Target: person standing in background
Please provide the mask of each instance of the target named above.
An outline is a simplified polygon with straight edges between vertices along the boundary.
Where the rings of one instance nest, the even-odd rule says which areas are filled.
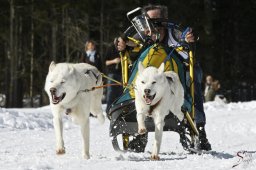
[[[207,75],[206,78],[205,86],[204,95],[204,101],[206,102],[213,101],[215,96],[215,90],[213,88],[213,77],[211,75]]]
[[[119,38],[118,37],[114,39],[114,43],[107,49],[105,60],[106,69],[108,77],[117,81],[120,82],[122,81],[121,64],[121,59],[119,53],[119,52],[117,49],[117,44],[119,40],[118,40]],[[107,103],[107,109],[122,93],[123,87],[121,86],[108,86],[107,89],[106,101]],[[107,80],[107,84],[108,84],[115,83],[109,79]]]
[[[99,54],[96,50],[96,45],[94,41],[90,40],[88,40],[85,44],[84,52],[82,54],[80,58],[80,61],[86,63],[90,64],[94,66],[101,72],[103,71],[101,58]]]

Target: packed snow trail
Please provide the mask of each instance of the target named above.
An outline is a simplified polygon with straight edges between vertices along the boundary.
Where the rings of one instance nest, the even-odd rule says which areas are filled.
[[[90,148],[91,160],[84,160],[81,155],[82,141],[79,127],[73,124],[68,116],[64,116],[64,140],[67,154],[59,156],[55,154],[55,137],[52,122],[52,116],[49,106],[33,109],[10,109],[0,108],[0,170],[48,170],[52,169],[61,170],[97,169],[112,170],[162,169],[183,170],[210,170],[243,169],[256,170],[256,164],[256,101],[251,102],[225,104],[217,102],[210,102],[205,104],[205,110],[207,118],[207,122],[206,129],[208,138],[212,145],[213,151],[207,154],[198,155],[196,154],[189,154],[183,150],[180,143],[178,134],[173,132],[164,132],[162,144],[160,152],[161,161],[150,161],[150,154],[152,146],[153,133],[149,133],[149,141],[147,145],[145,153],[121,153],[114,151],[109,134],[109,121],[106,119],[105,125],[99,125],[96,119],[90,118],[91,137],[90,140]]]

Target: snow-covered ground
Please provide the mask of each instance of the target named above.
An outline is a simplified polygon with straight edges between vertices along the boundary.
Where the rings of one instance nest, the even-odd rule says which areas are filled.
[[[210,102],[205,104],[205,111],[207,115],[207,123],[206,128],[209,140],[214,151],[210,154],[197,155],[189,154],[183,150],[179,141],[178,134],[173,132],[164,132],[162,145],[160,153],[161,161],[149,161],[150,153],[152,145],[153,133],[149,133],[149,140],[145,153],[121,153],[114,151],[109,134],[109,121],[107,118],[104,125],[99,125],[96,119],[92,118],[90,120],[91,133],[90,144],[90,148],[91,160],[84,160],[81,155],[82,142],[79,127],[73,124],[68,116],[64,117],[64,140],[67,154],[59,156],[55,155],[55,137],[52,122],[52,117],[49,106],[33,109],[10,109],[0,108],[0,170],[49,170],[53,169],[62,170],[78,170],[82,169],[95,170],[123,170],[127,169],[132,170],[149,170],[153,169],[166,170],[195,170],[199,169],[203,170],[242,169],[256,170],[256,101],[225,104],[218,102]]]

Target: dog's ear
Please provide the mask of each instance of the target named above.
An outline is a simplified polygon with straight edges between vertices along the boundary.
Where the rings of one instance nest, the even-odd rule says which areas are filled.
[[[71,66],[69,68],[69,74],[73,74],[74,70],[74,68],[75,67]]]
[[[145,69],[141,61],[139,61],[138,68],[138,72],[143,72],[144,68]]]
[[[179,78],[178,74],[173,71],[166,71],[168,72],[164,72],[165,76],[169,79],[167,80],[171,80],[173,82],[180,81]]]
[[[99,74],[98,73],[97,75],[96,70],[92,69],[90,69],[86,70],[86,72],[84,74],[89,76],[90,78],[94,79],[94,80],[96,83],[97,84],[99,76],[101,75]]]
[[[49,68],[49,72],[51,72],[56,66],[56,64],[53,60],[50,64]]]
[[[164,63],[162,63],[158,69],[158,72],[163,73],[164,71]]]
[[[168,72],[164,72],[165,75],[168,81],[168,82],[170,85],[172,93],[173,93],[173,95],[176,90],[176,85],[175,85],[179,80],[180,82],[178,74],[174,73],[176,72],[170,71],[166,71]]]

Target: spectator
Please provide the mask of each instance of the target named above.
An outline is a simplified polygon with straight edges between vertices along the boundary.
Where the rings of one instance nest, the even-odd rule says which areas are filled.
[[[99,54],[96,50],[96,45],[94,41],[90,40],[88,40],[85,44],[84,52],[83,53],[80,59],[81,62],[87,63],[92,65],[99,69],[99,71],[103,72],[101,58]]]
[[[217,94],[221,87],[219,80],[214,80],[212,83],[212,87],[213,89],[216,93]]]
[[[223,91],[221,89],[221,85],[219,81],[220,80],[215,80],[214,82],[213,80],[212,87],[214,89],[215,93],[214,101],[220,102],[227,103],[227,100],[223,93]]]
[[[216,94],[214,89],[213,86],[213,77],[211,75],[207,75],[209,76],[206,76],[206,80],[204,94],[204,100],[205,102],[214,101],[214,98]]]
[[[121,61],[120,57],[119,52],[116,47],[117,41],[118,43],[118,38],[116,38],[115,37],[114,42],[108,49],[106,55],[106,62],[105,60],[107,74],[108,76],[109,77],[120,82],[121,82],[122,78],[121,67]],[[106,102],[107,100],[107,109],[113,102],[114,100],[122,94],[122,86],[108,86],[107,89]],[[110,79],[109,81],[108,79],[107,84],[109,84],[113,83]]]

